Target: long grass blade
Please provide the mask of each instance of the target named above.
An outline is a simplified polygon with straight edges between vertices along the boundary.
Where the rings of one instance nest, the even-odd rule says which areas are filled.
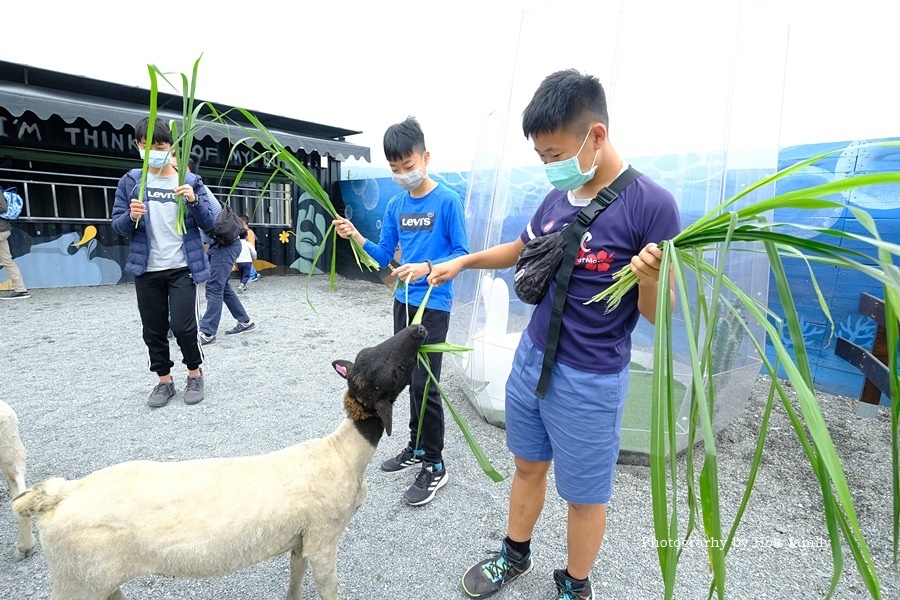
[[[814,396],[803,380],[782,342],[780,332],[770,323],[766,319],[763,312],[759,310],[757,304],[727,278],[722,283],[731,290],[748,310],[757,322],[763,326],[776,352],[776,360],[786,363],[785,368],[799,398]],[[777,388],[792,426],[796,432],[806,455],[818,479],[822,482],[822,474],[827,472],[807,438],[807,429],[800,421],[779,383]],[[833,510],[829,505],[835,501],[829,489],[824,494],[823,499],[826,515],[836,515],[837,523],[844,535],[858,565],[865,565],[868,552],[853,535],[842,512],[838,510]],[[829,523],[828,528],[833,556],[834,572],[831,589],[832,594],[842,568],[843,561],[839,538],[833,523]],[[877,579],[872,579],[873,573],[860,566],[859,569],[873,597],[880,598],[880,590]],[[769,361],[764,351],[751,335],[754,344],[773,381],[777,381],[778,374]],[[715,269],[709,265],[700,265],[703,270],[710,273],[716,273]]]
[[[699,487],[705,536],[708,542],[707,546],[717,593],[721,600],[725,596],[725,567],[721,526],[721,515],[718,490],[718,478],[717,455],[710,411],[708,403],[704,393],[700,351],[693,336],[688,335],[688,348],[692,374],[692,393],[696,398],[700,418],[705,454],[699,480]],[[687,332],[693,330],[689,299],[687,295],[687,282],[683,266],[679,254],[676,250],[671,257],[676,280],[676,286]]]
[[[666,427],[669,409],[669,390],[675,386],[669,386],[669,379],[672,375],[670,368],[670,343],[671,313],[668,293],[660,294],[656,309],[656,324],[654,351],[654,367],[652,385],[650,459],[650,474],[653,523],[659,562],[664,583],[665,596],[668,600],[673,597],[677,563],[676,540],[678,539],[677,506],[671,512],[671,521],[669,515],[668,476],[666,458]],[[670,275],[671,249],[663,248],[660,276],[660,287],[666,289],[670,286]],[[676,480],[676,464],[673,459],[671,463],[672,481]],[[673,428],[668,430],[670,444],[676,433]],[[677,496],[672,492],[672,501],[677,503]]]
[[[508,475],[501,475],[492,464],[477,441],[471,433],[467,425],[432,373],[427,359],[420,352],[419,357],[420,364],[427,371],[430,380],[434,381],[443,400],[461,431],[482,470],[492,481],[497,482],[503,481]]]
[[[432,291],[435,285],[430,285],[423,299],[414,316],[411,324],[421,324],[423,319],[425,310]],[[407,283],[407,290],[408,288],[408,281]]]
[[[695,222],[683,230],[682,233],[704,228],[709,220],[715,218],[716,214],[754,192],[778,181],[830,156],[843,152],[844,148],[824,152],[789,166],[748,186],[718,206],[712,209]],[[859,148],[872,147],[895,147],[900,146],[900,142],[892,141],[885,141],[859,145]]]
[[[152,146],[153,135],[157,116],[158,83],[154,65],[148,65],[150,80],[150,94],[149,117],[148,127],[144,155],[142,163],[142,171],[138,195],[138,200],[144,202],[148,173],[150,149]],[[135,229],[137,229],[140,221],[140,215],[135,221]]]
[[[326,247],[326,244],[322,243],[318,248],[312,260],[312,267],[307,275],[306,292],[306,297],[307,303],[316,315],[318,314],[311,302],[309,295],[309,283],[314,271],[315,266],[318,262]],[[327,239],[334,229],[334,224],[331,224],[326,231],[322,239]]]
[[[770,259],[771,267],[792,341],[794,353],[793,360],[785,354],[782,358],[786,374],[795,387],[806,426],[813,439],[817,457],[812,466],[823,469],[821,481],[826,504],[826,519],[831,518],[828,522],[830,532],[842,523],[834,523],[835,514],[831,513],[826,501],[833,487],[841,518],[845,518],[847,532],[845,538],[853,553],[862,578],[873,597],[880,596],[877,574],[866,544],[861,532],[844,473],[814,393],[808,358],[794,303],[780,257],[775,246],[767,242],[766,246]],[[841,552],[832,537],[832,551]],[[781,346],[780,340],[772,340],[776,350]]]

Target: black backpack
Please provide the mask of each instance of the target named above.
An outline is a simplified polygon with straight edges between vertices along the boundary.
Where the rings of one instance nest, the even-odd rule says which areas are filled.
[[[226,204],[216,199],[222,207],[222,211],[217,217],[213,229],[206,231],[207,235],[217,244],[224,247],[231,246],[235,241],[239,239],[241,232],[245,230],[245,226],[243,220]]]

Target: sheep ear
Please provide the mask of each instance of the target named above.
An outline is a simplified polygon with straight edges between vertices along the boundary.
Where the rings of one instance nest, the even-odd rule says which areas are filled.
[[[392,409],[393,405],[391,402],[382,400],[375,403],[374,408],[382,423],[388,436],[391,436],[392,426]]]
[[[332,364],[336,372],[346,379],[349,371],[352,368],[353,364],[352,362],[344,360],[335,360]]]

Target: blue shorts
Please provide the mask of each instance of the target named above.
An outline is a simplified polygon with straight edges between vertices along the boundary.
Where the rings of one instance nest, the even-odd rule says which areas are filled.
[[[543,352],[534,346],[526,330],[522,335],[506,386],[505,414],[507,446],[514,456],[534,462],[553,461],[556,485],[560,497],[572,504],[607,504],[611,498],[616,464],[619,452],[622,416],[628,385],[628,368],[617,374],[598,374],[581,371],[558,363],[554,364],[549,387],[544,399],[538,399],[534,394],[541,372]]]

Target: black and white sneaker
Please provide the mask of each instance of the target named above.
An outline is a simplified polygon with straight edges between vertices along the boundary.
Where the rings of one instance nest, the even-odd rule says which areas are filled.
[[[418,455],[408,444],[399,454],[383,462],[381,468],[384,472],[393,473],[404,471],[413,467],[421,463],[421,450]]]
[[[0,297],[0,299],[7,300],[26,299],[31,297],[30,292],[26,291],[13,291]]]
[[[405,492],[404,496],[408,504],[414,506],[424,505],[431,501],[435,496],[436,492],[448,482],[448,475],[446,467],[440,462],[440,470],[436,469],[436,464],[425,462],[415,481],[411,487]]]

